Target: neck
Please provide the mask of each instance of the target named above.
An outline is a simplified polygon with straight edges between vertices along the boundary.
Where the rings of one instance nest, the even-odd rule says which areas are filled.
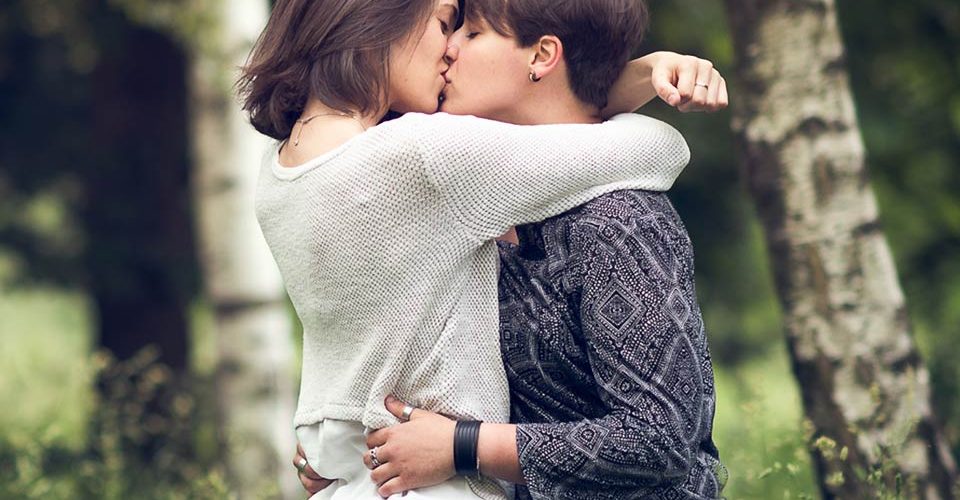
[[[553,124],[576,123],[598,123],[602,121],[600,109],[582,101],[574,93],[570,86],[565,67],[561,67],[553,73],[545,76],[541,81],[529,84],[514,109],[515,117],[509,121],[519,124]]]
[[[310,98],[307,103],[299,118],[301,120],[306,120],[319,115],[348,115],[354,117],[363,125],[364,129],[368,129],[379,123],[385,113],[378,113],[363,115],[356,111],[343,111],[332,108],[316,98]]]

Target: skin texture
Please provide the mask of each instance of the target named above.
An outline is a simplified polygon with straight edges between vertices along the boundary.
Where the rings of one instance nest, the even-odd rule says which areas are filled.
[[[391,53],[390,99],[385,107],[400,112],[435,112],[439,93],[445,93],[441,111],[457,114],[467,114],[519,124],[568,123],[592,123],[619,112],[631,112],[657,97],[682,112],[714,112],[729,105],[725,80],[708,60],[669,52],[657,52],[630,62],[610,93],[609,106],[601,111],[576,99],[567,82],[562,43],[557,37],[543,36],[531,47],[519,47],[514,39],[500,35],[482,24],[466,24],[454,34],[446,32],[456,18],[456,1],[440,0],[423,33],[412,37]],[[383,465],[373,469],[369,451],[362,458],[383,496],[442,482],[454,475],[452,451],[454,420],[417,408],[409,421],[368,434],[368,447],[378,447],[378,459]],[[282,164],[297,165],[325,152],[378,122],[383,114],[355,119],[336,116],[318,118],[324,125],[305,127],[299,149],[284,157],[292,148],[285,146],[281,152]],[[482,424],[478,451],[483,474],[514,482],[523,482],[516,447],[516,426],[509,424]],[[332,482],[321,477],[308,465],[298,474],[306,491],[312,495]],[[388,396],[384,406],[399,419],[405,403]],[[329,111],[316,101],[310,101],[303,117]],[[299,445],[292,464],[296,466],[305,455]],[[533,71],[541,80],[532,83],[527,76]],[[503,237],[510,239],[512,231]]]
[[[324,104],[319,99],[311,98],[300,117],[301,121],[313,118],[308,124],[296,123],[290,136],[300,140],[285,143],[280,152],[280,164],[286,166],[296,166],[336,148],[351,138],[376,125],[388,111],[432,113],[437,111],[439,96],[445,84],[443,75],[449,66],[445,58],[450,31],[457,18],[458,5],[456,0],[438,0],[436,8],[425,21],[420,30],[414,32],[403,42],[392,47],[388,64],[391,77],[386,98],[381,109],[371,115],[348,117]]]
[[[391,50],[389,65],[389,73],[391,77],[389,84],[389,109],[400,113],[413,112],[431,113],[437,110],[438,98],[445,84],[444,75],[449,66],[444,58],[448,43],[448,38],[457,19],[458,7],[456,0],[439,0],[436,10],[428,21],[422,34],[409,37],[404,44]]]
[[[570,91],[562,44],[556,36],[545,36],[529,47],[519,47],[515,39],[501,35],[482,22],[468,22],[450,38],[447,56],[451,68],[446,73],[447,84],[441,111],[457,114],[468,114],[515,124],[556,123],[588,123],[601,121],[600,110],[577,99]],[[540,81],[531,83],[529,74],[535,74]]]

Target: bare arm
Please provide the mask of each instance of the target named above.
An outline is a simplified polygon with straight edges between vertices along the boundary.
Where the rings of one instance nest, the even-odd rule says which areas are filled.
[[[518,453],[516,436],[517,426],[513,424],[484,423],[481,427],[478,448],[478,452],[480,464],[480,471],[483,475],[508,481],[512,483],[524,484],[525,482],[521,471]]]
[[[710,61],[692,56],[663,51],[659,51],[631,61],[627,65],[620,77],[614,84],[608,96],[608,104],[601,112],[605,119],[619,113],[632,112],[642,107],[658,96],[669,105],[683,112],[691,112],[700,111],[713,112],[727,107],[729,101],[725,81]]]
[[[610,90],[608,97],[608,105],[600,112],[605,119],[618,113],[632,112],[642,107],[655,98],[658,94],[652,83],[652,72],[655,60],[659,53],[652,53],[643,57],[629,61],[623,72]]]

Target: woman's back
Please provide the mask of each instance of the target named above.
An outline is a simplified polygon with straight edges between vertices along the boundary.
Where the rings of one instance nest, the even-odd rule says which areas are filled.
[[[258,191],[257,211],[263,230],[283,275],[287,289],[304,327],[304,362],[296,425],[308,425],[326,418],[360,421],[374,429],[394,422],[381,403],[392,392],[443,413],[492,421],[505,421],[508,417],[508,389],[497,349],[496,252],[491,243],[484,246],[465,232],[429,180],[401,122],[384,124],[352,139],[324,155],[296,168],[280,167],[275,150],[266,158]]]

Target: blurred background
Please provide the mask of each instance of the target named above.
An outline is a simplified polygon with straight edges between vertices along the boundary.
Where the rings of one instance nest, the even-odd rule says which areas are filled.
[[[222,245],[247,248],[242,238],[216,236],[220,228],[250,235],[250,228],[234,227],[224,212],[253,210],[246,181],[259,163],[258,143],[216,130],[243,127],[235,101],[217,99],[231,84],[230,69],[242,61],[242,48],[262,27],[267,7],[247,0],[230,2],[226,21],[215,0],[8,0],[0,4],[0,432],[0,498],[223,498],[236,495],[227,450],[239,445],[281,450],[253,464],[279,463],[280,470],[244,480],[248,498],[299,494],[291,459],[294,440],[283,410],[270,410],[279,401],[290,405],[298,378],[300,332],[295,318],[254,244],[242,261],[223,263]],[[954,0],[838,0],[838,12],[856,106],[886,236],[892,248],[918,348],[930,372],[934,407],[955,456],[960,455],[960,142],[960,5]],[[671,195],[690,232],[696,252],[698,289],[715,363],[718,401],[714,435],[730,477],[724,494],[729,498],[814,498],[820,495],[809,461],[811,426],[804,421],[796,379],[791,373],[764,238],[737,161],[729,113],[684,115],[656,102],[643,110],[680,128],[691,145],[693,160]],[[723,2],[714,0],[653,0],[648,50],[665,49],[710,58],[727,78],[734,102],[744,93],[734,82],[734,52]],[[247,420],[278,423],[267,433],[223,424],[224,413],[256,410]],[[237,185],[242,193],[230,202],[216,197]],[[243,358],[245,350],[263,353],[259,362]],[[244,35],[234,39],[224,26],[239,26]],[[236,152],[213,161],[217,148]],[[230,269],[248,270],[247,277],[228,276]],[[278,487],[273,474],[289,478]]]

